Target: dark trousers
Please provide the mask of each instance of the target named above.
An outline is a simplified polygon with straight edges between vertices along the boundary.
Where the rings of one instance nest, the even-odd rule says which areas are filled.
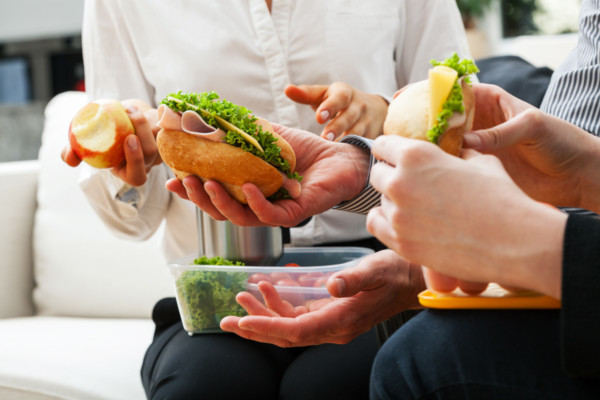
[[[379,400],[388,399],[545,399],[600,399],[600,379],[574,379],[567,376],[561,368],[559,340],[559,310],[425,310],[414,317],[394,333],[382,347],[375,360],[371,380],[371,398]]]
[[[155,337],[145,356],[141,372],[143,385],[148,399],[202,399],[213,400],[242,399],[246,400],[291,399],[363,400],[368,398],[369,378],[373,360],[378,349],[374,330],[362,335],[346,345],[329,344],[299,348],[286,349],[247,340],[230,333],[203,334],[190,336],[183,330],[175,300],[168,298],[160,301],[154,308],[153,317],[156,327]]]

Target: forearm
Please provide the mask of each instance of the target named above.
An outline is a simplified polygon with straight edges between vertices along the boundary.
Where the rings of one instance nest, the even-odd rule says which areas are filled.
[[[534,290],[561,299],[563,245],[567,214],[541,203],[529,201],[525,207],[509,212],[513,234],[505,248],[495,249],[509,256],[498,265],[498,281],[506,285]],[[507,223],[509,219],[504,219],[503,224]]]
[[[151,236],[158,228],[163,219],[168,207],[170,193],[164,189],[164,183],[167,178],[167,171],[163,166],[153,167],[148,177],[147,183],[138,188],[133,188],[125,184],[106,170],[102,171],[97,171],[89,169],[84,171],[80,184],[83,192],[92,208],[109,229],[118,236],[133,240],[144,240]]]

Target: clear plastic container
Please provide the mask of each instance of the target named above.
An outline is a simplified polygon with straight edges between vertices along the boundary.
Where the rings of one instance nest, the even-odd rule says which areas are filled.
[[[263,300],[256,284],[263,279],[273,283],[281,297],[295,306],[306,304],[311,301],[331,296],[324,286],[327,279],[334,272],[356,265],[360,258],[372,253],[372,249],[357,247],[312,247],[308,248],[285,248],[282,258],[273,266],[232,266],[198,265],[193,264],[195,257],[189,257],[172,262],[168,265],[175,283],[177,302],[185,331],[191,334],[222,332],[219,326],[221,318],[230,315],[246,315],[245,310],[234,300],[238,292],[246,291]],[[289,266],[290,262],[299,266]]]

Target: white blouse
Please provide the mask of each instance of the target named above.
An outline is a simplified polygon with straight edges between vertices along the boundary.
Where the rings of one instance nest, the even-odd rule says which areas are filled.
[[[461,56],[470,56],[463,26],[454,0],[273,0],[271,14],[264,0],[85,0],[83,42],[86,88],[90,98],[141,98],[155,105],[169,92],[214,90],[223,98],[246,107],[267,120],[317,133],[322,130],[309,106],[295,104],[284,95],[286,84],[326,84],[341,80],[361,90],[389,98],[398,89],[410,82],[426,78],[431,59],[443,59],[455,51]],[[194,205],[171,194],[163,187],[171,172],[163,165],[152,169],[148,182],[138,189],[136,204],[116,199],[128,189],[107,171],[86,170],[81,184],[91,204],[107,225],[118,234],[139,240],[149,237],[165,221],[165,252],[169,259],[197,252],[197,240]],[[365,216],[334,210],[312,218],[309,224],[291,231],[293,245],[307,245],[362,239],[370,236],[365,228]]]

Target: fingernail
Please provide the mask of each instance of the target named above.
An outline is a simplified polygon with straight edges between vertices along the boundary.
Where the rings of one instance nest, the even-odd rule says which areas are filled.
[[[337,289],[338,295],[339,296],[343,296],[345,292],[346,288],[345,282],[344,280],[340,278],[336,278],[335,281]]]
[[[335,138],[335,134],[332,132],[330,132],[326,134],[326,139],[330,141],[333,141]]]
[[[465,133],[463,137],[466,146],[473,149],[476,149],[480,147],[482,143],[481,139],[478,135],[471,133]]]
[[[330,115],[329,111],[328,110],[324,110],[320,112],[320,117],[323,122],[327,121],[329,119]]]
[[[136,137],[134,135],[130,135],[127,139],[127,144],[130,149],[135,151],[136,150],[138,149],[138,145]]]

